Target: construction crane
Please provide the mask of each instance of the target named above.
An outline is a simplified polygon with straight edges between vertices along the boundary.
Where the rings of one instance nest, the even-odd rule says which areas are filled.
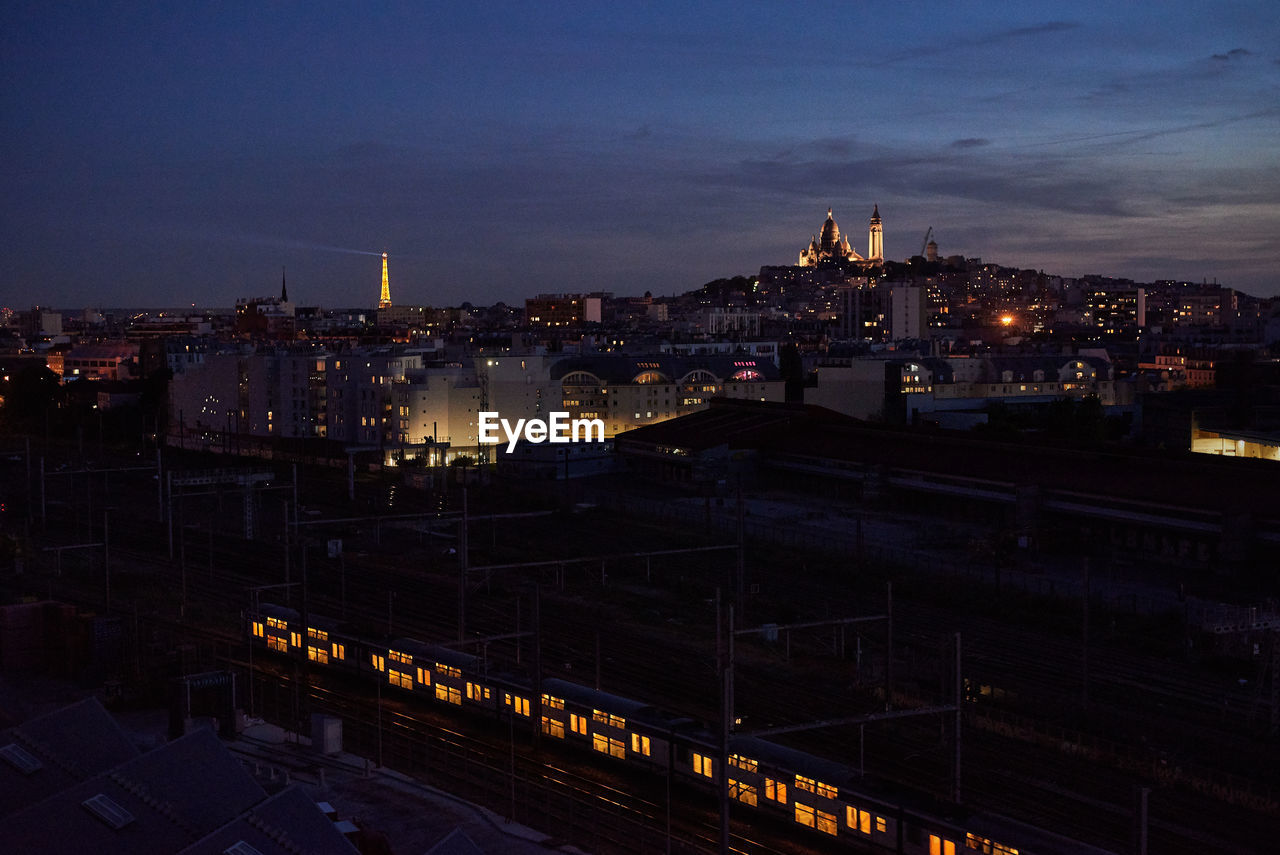
[[[922,257],[927,257],[927,247],[932,235],[932,228],[930,225],[922,242],[922,247],[919,255]]]

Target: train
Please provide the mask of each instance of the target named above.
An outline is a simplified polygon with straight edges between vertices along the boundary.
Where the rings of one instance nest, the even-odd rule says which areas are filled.
[[[868,791],[867,780],[848,767],[756,736],[730,735],[725,765],[718,736],[699,721],[669,713],[654,705],[555,678],[542,679],[536,690],[529,681],[506,675],[492,675],[481,657],[412,639],[373,639],[352,634],[340,620],[309,613],[305,622],[296,609],[263,602],[244,613],[249,645],[270,655],[305,658],[316,667],[369,676],[412,698],[453,709],[458,714],[525,723],[530,731],[537,720],[544,740],[578,750],[605,763],[618,763],[656,774],[670,774],[714,793],[727,776],[728,795],[739,811],[767,813],[795,824],[797,834],[809,835],[811,845],[826,839],[846,843],[852,851],[880,851],[902,855],[958,855],[967,851],[998,855],[1114,855],[1110,852],[1008,818],[900,793],[890,797]]]

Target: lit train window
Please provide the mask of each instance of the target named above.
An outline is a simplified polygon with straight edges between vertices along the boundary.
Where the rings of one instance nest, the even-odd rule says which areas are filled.
[[[327,650],[308,645],[308,659],[323,665],[328,664],[329,658],[329,654]]]
[[[267,637],[267,646],[271,649],[280,652],[287,652],[288,646],[286,640],[280,637],[272,635]]]
[[[529,699],[513,695],[505,692],[504,699],[505,704],[512,707],[515,713],[526,717],[530,715],[530,704]]]
[[[266,620],[267,625],[274,628],[287,629],[287,622],[281,619],[274,617],[267,617]]]
[[[258,621],[254,621],[252,624],[252,632],[255,637],[264,637],[264,626],[262,622]]]
[[[859,810],[853,807],[846,807],[847,814],[846,821],[848,826],[865,834],[871,834],[871,814],[866,811]],[[883,831],[883,827],[879,830]]]
[[[729,794],[732,798],[752,806],[756,806],[758,802],[757,790],[755,786],[742,782],[737,781],[731,778],[729,781]]]
[[[372,667],[378,671],[385,671],[385,657],[375,653],[370,656]]]
[[[650,737],[632,733],[632,751],[647,756],[651,756],[651,742]]]
[[[387,655],[392,661],[404,664],[412,664],[412,656],[408,654],[399,652],[394,650],[389,650]]]
[[[765,778],[765,794],[767,799],[786,804],[788,799],[787,790],[787,784],[770,778]]]
[[[541,728],[542,732],[551,736],[562,739],[564,738],[564,725],[561,721],[543,715]]]
[[[838,823],[836,815],[819,810],[815,810],[815,814],[817,830],[830,835],[836,835]]]
[[[955,843],[951,841],[943,839],[936,835],[930,835],[929,855],[955,855],[956,851]]]
[[[887,831],[887,824],[885,818],[877,816],[875,817],[876,831],[883,833]]]
[[[328,641],[328,632],[323,630],[309,627],[307,633],[309,637],[321,641]]]
[[[461,678],[461,670],[458,668],[445,665],[437,662],[436,665],[436,670],[442,675],[457,678]]]
[[[599,710],[593,710],[593,720],[597,722],[604,723],[616,728],[625,729],[627,720],[623,717],[615,715]]]
[[[416,670],[416,674],[418,683],[425,686],[431,685],[431,674],[429,670],[419,666]]]
[[[345,660],[345,645],[337,642],[332,642],[332,657],[339,660]]]
[[[713,776],[713,763],[712,758],[696,753],[692,753],[693,769],[695,773],[709,778]]]
[[[575,713],[570,713],[570,728],[572,732],[583,735],[586,735],[588,731],[588,726],[586,717]]]
[[[457,705],[461,705],[461,691],[457,688],[438,683],[435,686],[435,698]]]
[[[740,756],[736,754],[731,754],[728,759],[729,764],[746,771],[754,772],[758,771],[758,761]]]
[[[294,647],[300,647],[302,642],[301,641],[302,637],[300,632],[294,631],[290,633],[290,644]]]
[[[795,818],[796,822],[811,828],[816,826],[816,818],[814,808],[798,802],[795,805]]]
[[[625,744],[620,740],[608,737],[602,734],[593,734],[593,749],[602,753],[606,753],[614,757],[621,758],[625,758]]]
[[[544,693],[542,696],[543,705],[551,709],[564,710],[564,700]]]
[[[412,689],[413,685],[412,677],[407,673],[388,668],[388,679],[391,684],[406,689]]]
[[[467,686],[467,696],[469,700],[476,701],[487,700],[491,698],[491,689],[468,681]]]

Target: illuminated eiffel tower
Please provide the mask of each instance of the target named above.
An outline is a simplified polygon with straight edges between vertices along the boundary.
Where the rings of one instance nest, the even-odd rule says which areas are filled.
[[[378,308],[381,309],[390,308],[392,304],[390,297],[388,270],[388,256],[385,251],[382,255],[382,277],[380,297]]]

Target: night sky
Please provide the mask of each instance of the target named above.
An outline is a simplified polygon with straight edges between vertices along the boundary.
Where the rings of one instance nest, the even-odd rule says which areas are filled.
[[[712,279],[794,262],[831,207],[855,249],[866,253],[866,220],[878,202],[890,259],[917,254],[931,225],[941,251],[1056,273],[1219,281],[1262,296],[1280,293],[1280,11],[1275,0],[1237,3],[548,3],[68,3],[10,3],[0,10],[3,122],[0,126],[0,306],[231,306],[238,297],[277,294],[285,266],[294,303],[332,307],[376,305],[381,259],[342,250],[389,251],[393,302],[406,304],[513,303],[547,290],[682,293]]]

